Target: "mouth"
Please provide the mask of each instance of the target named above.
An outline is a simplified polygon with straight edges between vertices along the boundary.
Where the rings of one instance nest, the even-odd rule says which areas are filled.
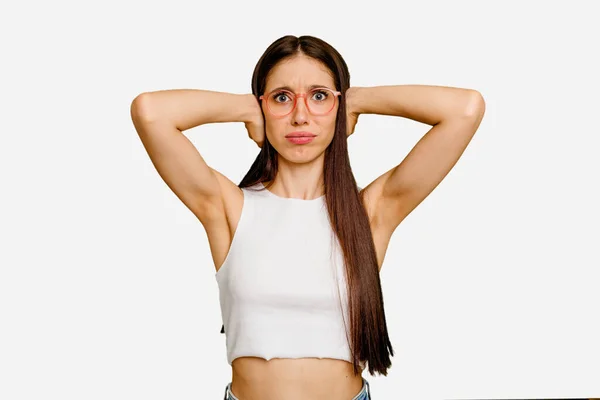
[[[314,138],[316,135],[312,133],[308,132],[293,132],[291,133],[286,135],[285,137],[289,139],[290,138]]]
[[[294,144],[306,144],[312,142],[315,136],[313,135],[309,135],[311,136],[286,136],[286,139],[290,142]]]

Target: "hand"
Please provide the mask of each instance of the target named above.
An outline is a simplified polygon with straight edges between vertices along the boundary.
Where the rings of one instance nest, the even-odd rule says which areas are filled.
[[[250,108],[251,112],[244,123],[247,130],[249,138],[257,144],[259,148],[262,148],[265,138],[265,133],[264,118],[260,104],[254,95],[250,94],[249,101],[251,104]]]
[[[347,89],[345,96],[346,100],[346,107],[347,129],[347,138],[354,133],[354,130],[358,120],[359,113],[356,108],[356,87],[351,87]]]

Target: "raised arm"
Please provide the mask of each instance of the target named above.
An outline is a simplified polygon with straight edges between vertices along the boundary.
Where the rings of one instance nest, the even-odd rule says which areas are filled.
[[[193,212],[204,225],[217,218],[221,218],[224,211],[223,202],[223,192],[237,186],[223,175],[208,166],[196,148],[183,133],[186,130],[208,123],[241,122],[247,123],[256,119],[260,112],[260,106],[252,94],[237,94],[189,89],[179,89],[142,93],[133,100],[130,110],[133,124],[152,162],[160,176],[181,201]]]
[[[480,93],[471,89],[437,86],[415,85],[396,85],[392,86],[367,87],[350,89],[347,94],[350,116],[361,114],[375,114],[400,116],[433,126],[430,130],[421,138],[400,164],[380,176],[365,188],[366,197],[372,199],[370,203],[372,208],[369,213],[380,227],[390,236],[404,218],[412,212],[438,185],[456,164],[479,127],[485,112],[485,101]]]

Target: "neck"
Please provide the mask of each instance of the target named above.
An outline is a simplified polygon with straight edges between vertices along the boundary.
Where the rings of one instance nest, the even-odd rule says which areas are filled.
[[[279,157],[278,162],[278,172],[269,189],[273,193],[281,197],[292,198],[307,200],[312,200],[324,195],[324,178],[323,174],[324,156],[323,155],[312,162],[300,164],[294,163],[284,159],[283,157]],[[266,185],[272,182],[265,182]]]

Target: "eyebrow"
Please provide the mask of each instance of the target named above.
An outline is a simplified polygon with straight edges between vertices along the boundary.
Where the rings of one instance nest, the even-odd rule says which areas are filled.
[[[288,86],[281,86],[268,91],[271,92],[279,90],[287,90],[293,92],[293,89]],[[317,88],[327,88],[331,89],[326,85],[313,84],[315,85],[311,85],[307,88],[310,90]]]

